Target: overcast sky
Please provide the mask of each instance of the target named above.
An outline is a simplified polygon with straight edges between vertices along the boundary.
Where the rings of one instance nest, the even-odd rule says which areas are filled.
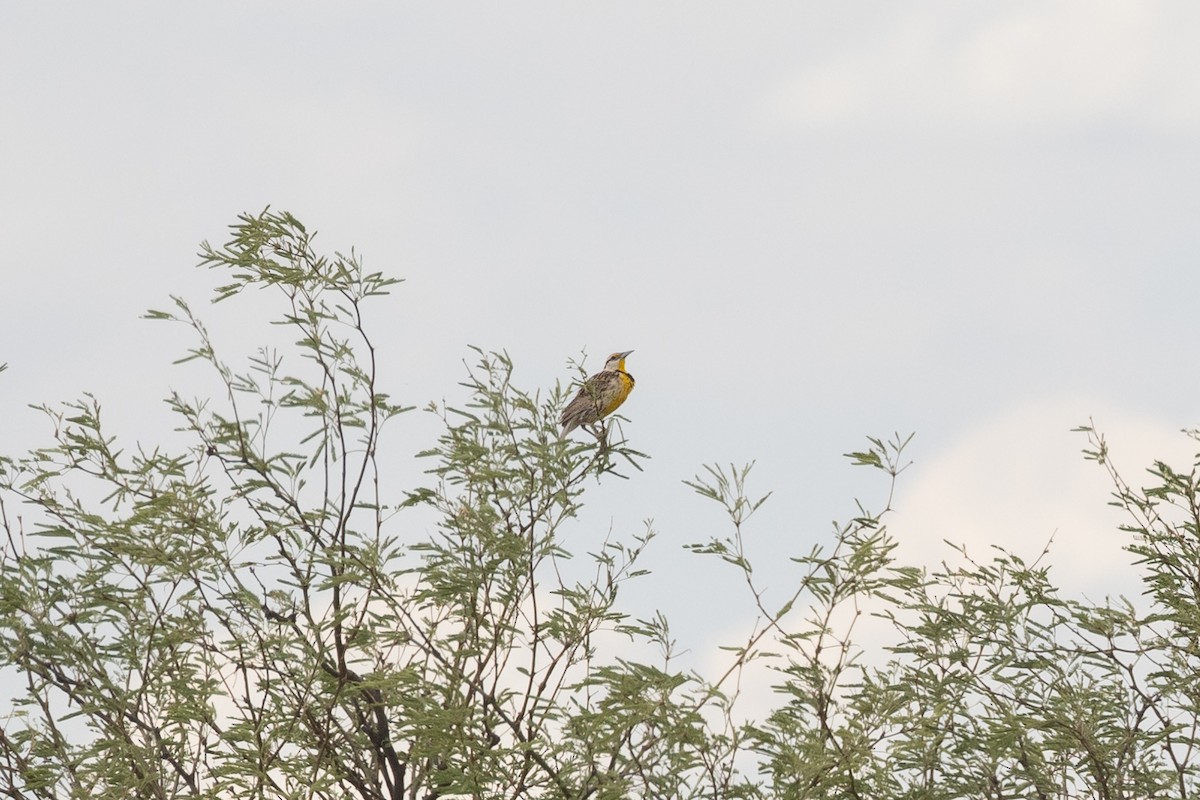
[[[189,296],[227,340],[250,348],[261,330],[204,303],[219,277],[194,269],[200,241],[221,242],[240,211],[289,210],[320,233],[319,247],[362,252],[369,267],[407,279],[371,321],[384,356],[384,382],[403,402],[456,401],[469,344],[509,351],[527,388],[571,378],[565,362],[585,348],[593,370],[611,350],[636,349],[627,364],[639,384],[624,409],[631,444],[654,457],[644,473],[594,492],[580,537],[637,531],[651,517],[661,535],[650,561],[658,572],[630,601],[665,608],[690,644],[704,627],[740,624],[744,598],[710,589],[723,574],[679,549],[725,531],[720,514],[681,485],[706,463],[757,460],[753,485],[776,493],[749,528],[757,554],[772,562],[830,540],[830,520],[853,516],[855,496],[877,509],[887,487],[840,456],[875,436],[916,431],[891,518],[906,559],[931,565],[951,555],[941,539],[965,542],[981,556],[992,541],[1034,558],[1053,534],[1055,574],[1074,591],[1136,590],[1101,470],[1078,456],[1084,440],[1069,430],[1094,415],[1132,482],[1153,456],[1188,464],[1195,447],[1177,431],[1197,424],[1200,381],[1194,358],[1200,278],[1200,6],[1188,3],[295,3],[72,3],[0,6],[0,236],[0,446],[42,445],[50,432],[25,405],[97,393],[118,433],[152,439],[171,427],[160,402],[180,374],[168,365],[189,343],[180,331],[137,319],[172,293]],[[415,419],[392,430],[392,446],[411,453],[430,445],[431,421]]]

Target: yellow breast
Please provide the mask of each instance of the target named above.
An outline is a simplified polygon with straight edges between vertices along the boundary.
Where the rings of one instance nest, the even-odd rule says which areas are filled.
[[[612,381],[611,394],[604,398],[604,402],[601,411],[601,416],[607,416],[617,409],[626,399],[634,388],[635,382],[632,376],[622,370],[615,373],[617,380]]]

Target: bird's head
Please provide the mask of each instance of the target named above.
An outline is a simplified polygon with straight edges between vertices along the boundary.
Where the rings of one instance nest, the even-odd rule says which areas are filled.
[[[607,360],[604,369],[610,371],[624,371],[625,367],[625,360],[627,356],[633,352],[633,350],[628,351],[612,353]]]

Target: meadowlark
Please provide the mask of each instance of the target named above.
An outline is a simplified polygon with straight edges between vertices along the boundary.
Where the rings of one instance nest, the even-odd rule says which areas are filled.
[[[562,431],[560,435],[564,436],[577,427],[582,427],[600,440],[604,440],[603,428],[598,432],[593,426],[618,408],[626,399],[634,387],[635,380],[625,369],[625,359],[633,350],[614,353],[609,356],[603,369],[586,380],[579,391],[566,407],[561,416]]]

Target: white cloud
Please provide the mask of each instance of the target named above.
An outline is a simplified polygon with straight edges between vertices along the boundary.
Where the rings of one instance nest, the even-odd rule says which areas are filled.
[[[1190,128],[1200,124],[1200,84],[1186,76],[1200,75],[1200,56],[1189,32],[1200,19],[1192,8],[1146,3],[1138,4],[1005,4],[980,13],[976,7],[916,13],[903,24],[888,28],[870,43],[806,68],[768,92],[763,105],[767,124],[818,130],[872,124],[922,130],[943,128],[1002,133],[1122,119],[1141,125]]]
[[[1083,592],[1096,601],[1109,594],[1141,592],[1131,555],[1123,550],[1132,536],[1117,528],[1128,519],[1108,504],[1113,488],[1105,469],[1081,456],[1087,439],[1069,430],[1087,421],[1086,415],[1096,404],[1078,399],[1053,399],[1013,409],[966,436],[927,464],[913,466],[912,485],[899,491],[898,512],[889,525],[900,542],[899,559],[931,566],[954,557],[945,541],[964,545],[972,559],[990,561],[992,544],[998,544],[1032,563],[1054,537],[1045,563],[1051,564],[1051,580],[1066,592]],[[1106,436],[1114,462],[1126,481],[1135,487],[1147,483],[1144,470],[1157,458],[1182,467],[1191,462],[1196,444],[1164,421],[1105,409],[1094,413],[1095,427]]]

